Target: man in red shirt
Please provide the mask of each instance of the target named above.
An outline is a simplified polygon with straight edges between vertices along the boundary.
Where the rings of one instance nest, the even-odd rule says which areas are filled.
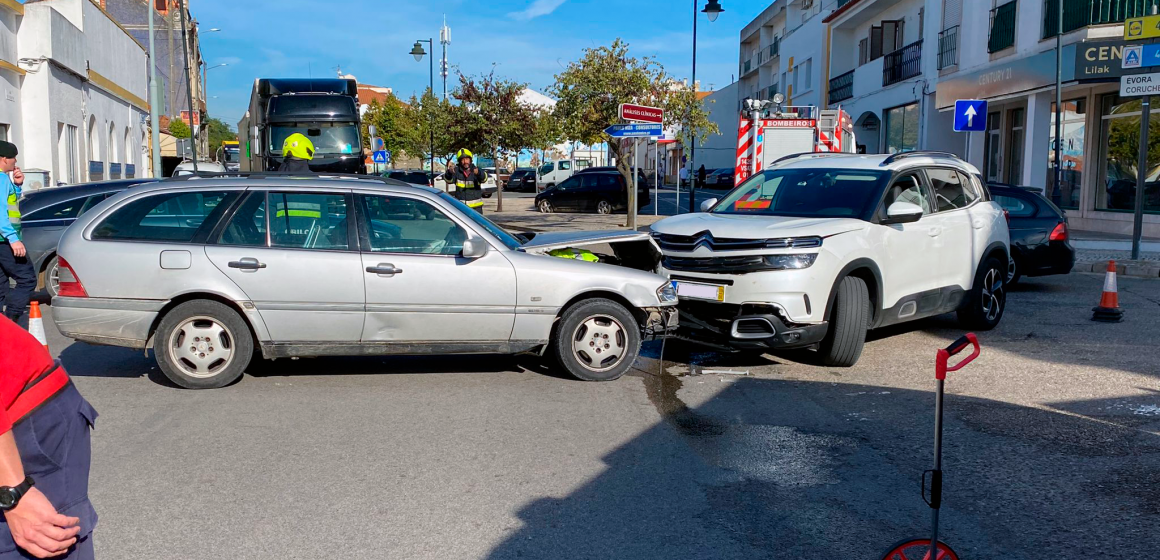
[[[72,384],[64,370],[34,337],[7,318],[0,317],[0,513],[0,560],[26,559],[30,555],[37,558],[66,558],[72,560],[91,560],[94,556],[91,534],[98,517],[87,497],[88,477],[91,454],[90,432],[97,413]]]

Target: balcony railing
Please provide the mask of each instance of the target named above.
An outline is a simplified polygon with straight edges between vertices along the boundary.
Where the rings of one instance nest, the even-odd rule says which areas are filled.
[[[1016,0],[1011,1],[993,8],[990,13],[991,24],[988,45],[988,52],[993,53],[1001,51],[1014,45],[1016,25]]]
[[[1064,9],[1063,20],[1063,29],[1065,33],[1090,25],[1121,23],[1130,18],[1152,15],[1156,9],[1160,9],[1160,0],[1062,0]],[[1043,38],[1048,38],[1057,35],[1059,0],[1044,0]]]
[[[830,79],[829,86],[828,103],[832,105],[839,102],[853,97],[853,92],[854,70],[845,73]]]
[[[938,70],[958,65],[959,27],[957,25],[944,30],[939,33]]]
[[[883,56],[883,86],[888,86],[921,74],[921,55],[922,39],[894,51]]]
[[[776,36],[773,41],[768,48],[768,58],[771,59],[779,55],[780,43],[780,39]]]
[[[752,58],[743,62],[741,66],[740,74],[743,76],[747,74],[752,71],[754,67],[752,64]]]

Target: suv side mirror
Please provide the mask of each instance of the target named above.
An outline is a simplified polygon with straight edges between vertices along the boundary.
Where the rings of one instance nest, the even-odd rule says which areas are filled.
[[[887,209],[887,218],[880,222],[885,225],[893,224],[910,223],[915,222],[922,218],[923,214],[923,209],[919,206],[909,202],[899,201],[891,204]]]
[[[700,206],[700,212],[709,212],[711,208],[717,204],[718,200],[717,198],[712,198],[702,202]]]
[[[488,245],[486,241],[477,237],[473,237],[464,241],[461,256],[468,259],[476,259],[484,257],[488,252]]]

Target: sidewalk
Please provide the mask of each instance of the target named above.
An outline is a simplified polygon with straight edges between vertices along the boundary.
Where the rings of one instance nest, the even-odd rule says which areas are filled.
[[[562,213],[544,214],[535,209],[533,197],[527,195],[517,196],[507,193],[503,200],[504,212],[496,212],[498,202],[495,196],[485,200],[485,216],[511,232],[578,231],[593,230],[626,229],[627,214],[617,213],[609,215],[574,213]],[[637,221],[638,229],[643,230],[665,216],[657,216],[640,214]]]
[[[1076,251],[1076,263],[1072,271],[1103,273],[1106,269],[1109,260],[1115,261],[1118,275],[1148,278],[1160,278],[1160,239],[1150,238],[1142,238],[1140,258],[1136,260],[1131,260],[1131,235],[1075,230],[1070,231],[1071,242]]]

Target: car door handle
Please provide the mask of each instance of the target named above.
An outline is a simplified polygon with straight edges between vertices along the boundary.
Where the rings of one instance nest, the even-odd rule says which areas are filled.
[[[267,265],[258,261],[256,258],[246,257],[236,261],[230,261],[227,265],[231,268],[246,270],[253,270],[264,269]]]
[[[401,274],[403,270],[395,267],[392,263],[379,263],[379,265],[367,267],[365,272],[381,275],[392,276],[396,274]]]
[[[939,227],[930,227],[928,230],[928,235],[932,237],[936,237],[940,235],[943,228]]]

